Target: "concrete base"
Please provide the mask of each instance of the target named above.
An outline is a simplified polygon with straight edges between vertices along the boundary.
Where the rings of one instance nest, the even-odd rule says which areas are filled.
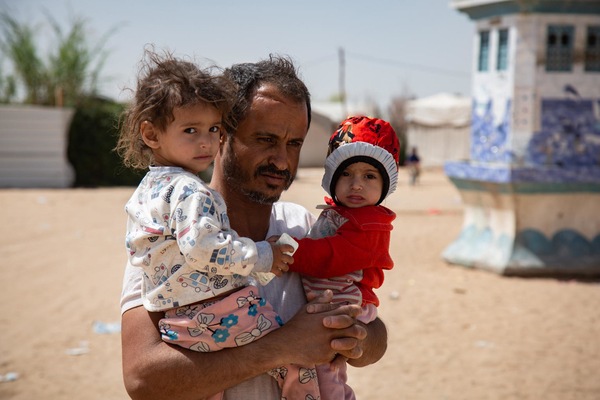
[[[443,258],[450,263],[489,270],[504,275],[539,276],[552,276],[561,275],[595,277],[600,275],[600,168],[583,168],[566,170],[559,168],[520,168],[504,165],[491,166],[466,163],[447,163],[445,171],[460,192],[465,208],[463,228],[458,238],[444,250]]]

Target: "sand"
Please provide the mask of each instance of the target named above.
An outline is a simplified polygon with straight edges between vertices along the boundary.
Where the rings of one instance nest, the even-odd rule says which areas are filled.
[[[600,290],[598,282],[571,280],[508,278],[484,271],[449,265],[441,259],[441,252],[459,233],[462,222],[462,207],[458,193],[440,170],[425,170],[419,186],[408,186],[408,174],[402,169],[399,189],[385,203],[398,214],[392,237],[392,253],[396,266],[387,274],[384,285],[378,292],[381,300],[380,315],[389,329],[389,347],[383,359],[375,365],[360,369],[350,368],[350,381],[359,399],[457,400],[512,399],[577,400],[600,399]],[[5,300],[0,322],[0,377],[16,372],[16,380],[0,383],[0,399],[30,400],[35,399],[128,399],[122,381],[120,341],[118,326],[120,315],[118,303],[125,257],[123,242],[125,219],[123,206],[134,188],[108,188],[102,189],[46,190],[0,190],[0,210],[5,233],[0,245],[3,266],[0,281]],[[320,187],[321,169],[303,169],[284,199],[297,202],[316,212],[314,204],[321,202],[324,193]]]

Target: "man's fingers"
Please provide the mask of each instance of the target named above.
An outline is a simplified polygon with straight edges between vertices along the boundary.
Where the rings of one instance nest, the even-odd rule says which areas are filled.
[[[350,359],[360,358],[363,354],[363,350],[361,345],[361,341],[354,338],[349,338],[341,338],[333,339],[331,343],[331,348],[335,351],[341,356]]]
[[[333,294],[331,290],[326,290],[323,292],[315,292],[311,291],[306,293],[307,299],[309,303],[307,306],[307,313],[318,313],[330,311],[338,308],[338,305],[331,304]]]
[[[328,289],[322,292],[317,292],[311,291],[307,293],[306,292],[307,300],[310,302],[314,302],[312,301],[323,303],[328,303],[332,301],[333,295],[332,291]]]
[[[329,303],[316,303],[312,304],[307,305],[307,312],[312,314],[315,313],[322,313],[331,311],[339,308],[340,306],[339,304]]]
[[[335,308],[335,314],[324,317],[323,322],[325,327],[338,329],[342,329],[346,328],[355,324],[357,318],[361,312],[361,308],[357,305],[340,305]]]

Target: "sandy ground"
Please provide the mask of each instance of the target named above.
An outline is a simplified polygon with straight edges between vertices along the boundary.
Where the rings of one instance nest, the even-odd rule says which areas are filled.
[[[350,370],[350,381],[360,399],[457,400],[512,399],[577,400],[600,399],[600,292],[598,283],[571,280],[507,278],[488,272],[447,265],[439,256],[457,235],[462,223],[462,208],[458,194],[440,170],[427,170],[419,186],[409,187],[406,171],[402,171],[399,189],[385,203],[398,213],[392,238],[392,252],[396,265],[379,291],[381,300],[380,315],[389,328],[389,348],[384,358],[373,366]],[[126,399],[121,372],[120,334],[110,332],[120,320],[118,303],[124,261],[123,238],[125,219],[123,206],[134,188],[88,190],[0,190],[0,213],[5,233],[0,245],[3,266],[0,281],[5,300],[0,320],[0,376],[16,372],[16,381],[0,382],[0,399]],[[300,170],[298,180],[284,197],[314,210],[314,204],[321,202],[324,193],[320,188],[321,169]]]

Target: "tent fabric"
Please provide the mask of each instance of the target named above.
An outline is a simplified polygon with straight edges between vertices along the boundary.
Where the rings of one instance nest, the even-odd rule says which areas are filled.
[[[429,97],[408,101],[406,108],[406,113],[408,125],[407,136],[409,147],[417,147],[421,159],[421,165],[426,166],[442,166],[446,161],[468,159],[470,150],[471,112],[471,98],[448,93],[440,93]]]
[[[408,131],[408,141],[409,149],[412,147],[417,147],[421,160],[421,165],[425,167],[432,166],[443,166],[445,162],[450,161],[465,160],[469,158],[470,150],[470,127],[431,127],[420,125],[411,125]]]
[[[443,126],[452,127],[463,127],[471,125],[471,98],[449,93],[440,93],[432,96],[409,101],[407,105],[407,119],[410,124],[433,127],[439,127]]]

